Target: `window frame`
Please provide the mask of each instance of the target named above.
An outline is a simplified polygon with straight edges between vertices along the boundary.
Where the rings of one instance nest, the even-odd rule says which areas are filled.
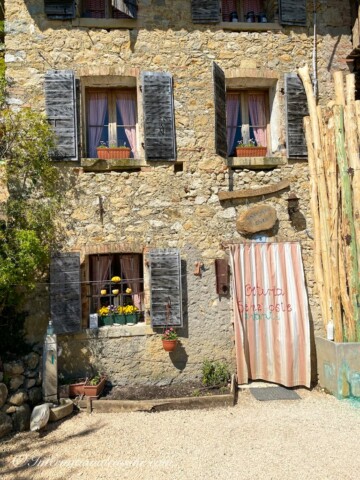
[[[107,252],[105,253],[101,253],[87,254],[85,257],[85,288],[82,292],[83,316],[83,320],[85,328],[88,328],[89,324],[89,315],[92,314],[97,313],[101,305],[101,299],[109,298],[109,304],[113,305],[118,304],[123,306],[124,298],[135,294],[126,294],[125,289],[126,281],[122,276],[120,283],[111,282],[111,278],[119,273],[110,270],[110,278],[107,280],[99,280],[97,281],[92,279],[91,264],[91,257],[96,257],[100,256],[105,257],[117,257],[116,261],[120,266],[120,257],[123,255],[135,255],[139,257],[141,278],[140,283],[142,286],[141,290],[139,294],[141,298],[141,309],[138,310],[141,312],[141,322],[139,323],[145,324],[146,296],[146,280],[144,254],[136,252]],[[92,285],[97,282],[107,286],[107,290],[111,290],[115,287],[121,291],[118,295],[114,295],[110,292],[105,295],[92,294]],[[114,302],[115,297],[118,297],[118,302]],[[96,297],[96,301],[92,300]]]
[[[136,125],[136,157],[130,159],[144,159],[144,154],[141,148],[143,140],[143,131],[140,127],[143,123],[141,92],[139,82],[139,78],[134,76],[108,75],[97,75],[95,76],[84,76],[80,77],[81,101],[81,123],[80,127],[81,135],[81,158],[88,158],[88,136],[87,113],[87,98],[86,94],[88,90],[102,90],[106,89],[111,90],[130,90],[135,91],[136,95],[137,120]]]
[[[250,117],[248,105],[248,97],[250,94],[263,93],[265,96],[265,109],[266,125],[264,126],[266,129],[266,138],[267,144],[266,146],[269,153],[269,147],[271,147],[270,122],[270,96],[269,89],[259,88],[254,88],[248,89],[242,88],[244,89],[227,89],[225,94],[238,94],[239,98],[240,109],[242,122],[244,122],[245,117],[249,123],[243,123],[236,125],[236,129],[241,128],[241,136],[246,144],[250,139]]]

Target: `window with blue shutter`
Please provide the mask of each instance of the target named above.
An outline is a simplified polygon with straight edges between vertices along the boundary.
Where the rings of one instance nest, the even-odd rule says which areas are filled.
[[[77,160],[78,156],[76,94],[76,90],[74,72],[70,70],[52,70],[45,73],[45,99],[46,111],[48,119],[53,128],[56,138],[56,148],[52,155],[55,158],[61,160]]]
[[[307,157],[307,149],[303,122],[303,118],[308,115],[308,107],[306,95],[303,85],[297,74],[293,73],[285,75],[286,116],[287,132],[287,151],[288,157]]]
[[[62,20],[71,19],[75,17],[75,0],[44,0],[45,13],[49,19],[58,19]]]
[[[80,253],[70,253],[60,253],[52,257],[50,268],[50,312],[54,330],[57,334],[78,332],[81,328],[81,297],[80,264]]]
[[[279,0],[280,23],[286,25],[291,25],[306,26],[307,22],[306,0]]]
[[[150,263],[150,280],[151,302],[151,323],[153,327],[172,326],[183,326],[182,309],[181,267],[180,251],[173,249],[156,249],[150,251],[149,257]]]
[[[144,138],[145,156],[147,160],[152,161],[161,160],[172,161],[176,160],[176,148],[173,95],[173,84],[172,77],[169,73],[149,72],[143,72],[141,78],[143,101],[144,125]]]

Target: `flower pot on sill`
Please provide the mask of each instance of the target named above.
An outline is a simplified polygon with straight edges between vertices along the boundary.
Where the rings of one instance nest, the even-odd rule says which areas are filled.
[[[114,317],[114,323],[116,324],[125,325],[126,323],[126,316],[123,314],[115,314]]]
[[[162,342],[164,350],[168,352],[171,352],[175,350],[177,346],[177,340],[167,340],[163,339]]]
[[[130,157],[131,149],[128,147],[116,147],[112,148],[97,148],[97,155],[99,159],[109,160],[110,159],[129,159]]]
[[[102,392],[105,386],[106,380],[106,379],[104,376],[97,385],[85,385],[84,388],[84,392],[85,396],[94,397],[98,397]]]
[[[99,319],[99,326],[108,326],[113,325],[114,319],[113,320],[113,315],[106,315],[104,316],[100,316]]]
[[[131,314],[127,314],[125,315],[126,319],[126,324],[137,324],[138,322],[138,313],[135,313]]]
[[[252,147],[236,147],[236,156],[239,157],[265,157],[267,153],[267,147],[259,147],[256,146]]]

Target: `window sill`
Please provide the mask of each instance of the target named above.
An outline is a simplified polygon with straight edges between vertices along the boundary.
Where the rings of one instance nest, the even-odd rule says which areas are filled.
[[[82,158],[80,162],[81,166],[85,172],[97,172],[120,171],[145,171],[152,170],[155,166],[166,167],[173,167],[175,172],[182,171],[183,161],[165,161],[161,160],[157,161],[153,160],[148,162],[144,159],[116,159],[106,160],[95,158]]]
[[[154,335],[155,333],[150,325],[146,325],[144,322],[140,324],[132,325],[133,326],[120,325],[104,326],[97,329],[86,329],[85,331],[87,336],[94,336],[94,335],[98,338],[109,338],[130,337],[139,336]]]
[[[126,29],[133,29],[137,27],[137,19],[126,19],[98,18],[77,18],[72,21],[72,26],[75,27],[96,28],[105,29],[117,29],[121,28]]]
[[[238,31],[258,31],[281,30],[282,26],[278,23],[262,23],[254,22],[256,23],[244,22],[220,22],[220,27],[225,30]]]
[[[227,166],[231,168],[246,168],[259,169],[274,168],[278,166],[286,165],[288,160],[284,157],[229,157],[227,160]]]
[[[117,170],[132,170],[147,166],[146,161],[141,159],[132,159],[134,158],[126,159],[116,159],[106,160],[95,158],[82,158],[81,161],[81,166],[83,167],[84,171],[99,172]]]

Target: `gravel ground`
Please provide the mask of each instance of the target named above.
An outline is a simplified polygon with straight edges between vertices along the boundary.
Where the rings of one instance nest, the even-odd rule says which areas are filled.
[[[360,478],[360,458],[358,445],[360,436],[360,405],[346,401],[339,401],[333,397],[317,390],[310,391],[297,389],[302,400],[260,402],[255,399],[248,390],[239,393],[238,404],[234,407],[205,410],[171,411],[156,413],[87,414],[82,412],[50,426],[47,432],[42,434],[29,432],[17,434],[0,442],[0,478],[22,480],[104,479],[139,480],[215,480],[280,479],[343,480]]]

